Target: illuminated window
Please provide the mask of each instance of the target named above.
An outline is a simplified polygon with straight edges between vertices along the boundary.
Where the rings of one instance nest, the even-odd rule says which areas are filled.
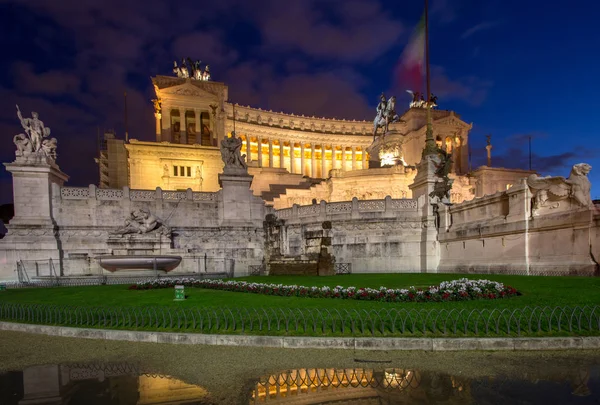
[[[189,166],[173,166],[173,175],[176,177],[191,177],[191,167]]]

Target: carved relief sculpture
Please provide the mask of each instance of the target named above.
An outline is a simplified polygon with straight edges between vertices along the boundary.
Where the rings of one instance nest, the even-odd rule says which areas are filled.
[[[167,236],[171,236],[171,229],[163,223],[163,221],[146,210],[142,209],[132,210],[128,218],[126,218],[124,226],[111,233],[114,236],[122,236],[126,234],[145,234],[156,231],[158,233]]]
[[[45,139],[49,137],[50,133],[50,128],[44,126],[44,123],[38,117],[37,112],[32,112],[32,118],[24,118],[17,104],[17,115],[25,132],[14,136],[13,141],[18,148],[15,153],[17,157],[27,157],[33,155],[40,156],[44,156],[54,161],[56,157],[57,140],[55,138]]]
[[[592,200],[590,194],[591,185],[587,175],[592,169],[591,165],[584,163],[580,163],[573,166],[570,175],[567,179],[561,176],[554,176],[540,177],[535,174],[530,175],[527,179],[527,183],[533,195],[533,208],[534,212],[543,207],[556,208],[560,206],[560,201],[570,199],[574,200],[575,203],[583,207],[589,207],[593,206]]]

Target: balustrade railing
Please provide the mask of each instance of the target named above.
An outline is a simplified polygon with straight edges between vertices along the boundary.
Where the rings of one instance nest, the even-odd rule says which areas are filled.
[[[129,189],[127,186],[122,189],[109,189],[99,188],[92,185],[88,187],[61,187],[60,194],[62,199],[71,200],[84,200],[88,199],[105,200],[122,200],[122,199],[134,201],[152,201],[156,200],[175,201],[188,200],[198,202],[216,202],[217,198],[218,192],[193,192],[190,188],[186,191],[169,191],[158,188],[155,190],[143,190]]]
[[[378,200],[359,200],[355,198],[351,201],[341,202],[332,202],[328,203],[322,200],[320,204],[305,205],[301,206],[296,204],[290,208],[275,210],[274,213],[279,219],[293,219],[314,216],[329,216],[337,214],[359,214],[373,212],[385,213],[398,212],[412,212],[417,213],[418,205],[416,199],[393,199],[389,196],[384,199]]]

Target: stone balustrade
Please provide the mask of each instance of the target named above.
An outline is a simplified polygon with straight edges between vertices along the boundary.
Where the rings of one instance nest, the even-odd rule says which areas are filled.
[[[377,200],[359,200],[353,197],[352,201],[328,203],[324,201],[318,204],[300,206],[296,204],[291,208],[288,208],[272,211],[278,218],[288,220],[298,219],[318,216],[327,217],[338,214],[349,214],[352,218],[361,216],[368,213],[395,214],[399,212],[416,213],[418,207],[417,200],[413,199],[393,199],[388,195],[385,199]]]
[[[189,188],[185,191],[169,191],[163,190],[159,187],[154,190],[142,190],[130,189],[127,186],[122,189],[105,189],[97,188],[94,184],[87,187],[61,187],[60,192],[61,199],[68,200],[84,200],[88,199],[105,200],[115,200],[148,201],[162,200],[171,201],[187,200],[197,202],[212,202],[217,201],[217,192],[194,192]]]

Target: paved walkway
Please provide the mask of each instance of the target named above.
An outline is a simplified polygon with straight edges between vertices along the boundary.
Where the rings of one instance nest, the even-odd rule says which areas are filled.
[[[370,338],[351,338],[269,336],[223,335],[115,330],[79,328],[0,322],[0,330],[14,331],[56,336],[140,342],[228,346],[264,347],[308,349],[323,349],[340,348],[362,350],[409,350],[432,351],[459,351],[482,350],[496,351],[600,349],[600,336],[584,337],[548,337],[534,338],[530,337],[516,338]]]

